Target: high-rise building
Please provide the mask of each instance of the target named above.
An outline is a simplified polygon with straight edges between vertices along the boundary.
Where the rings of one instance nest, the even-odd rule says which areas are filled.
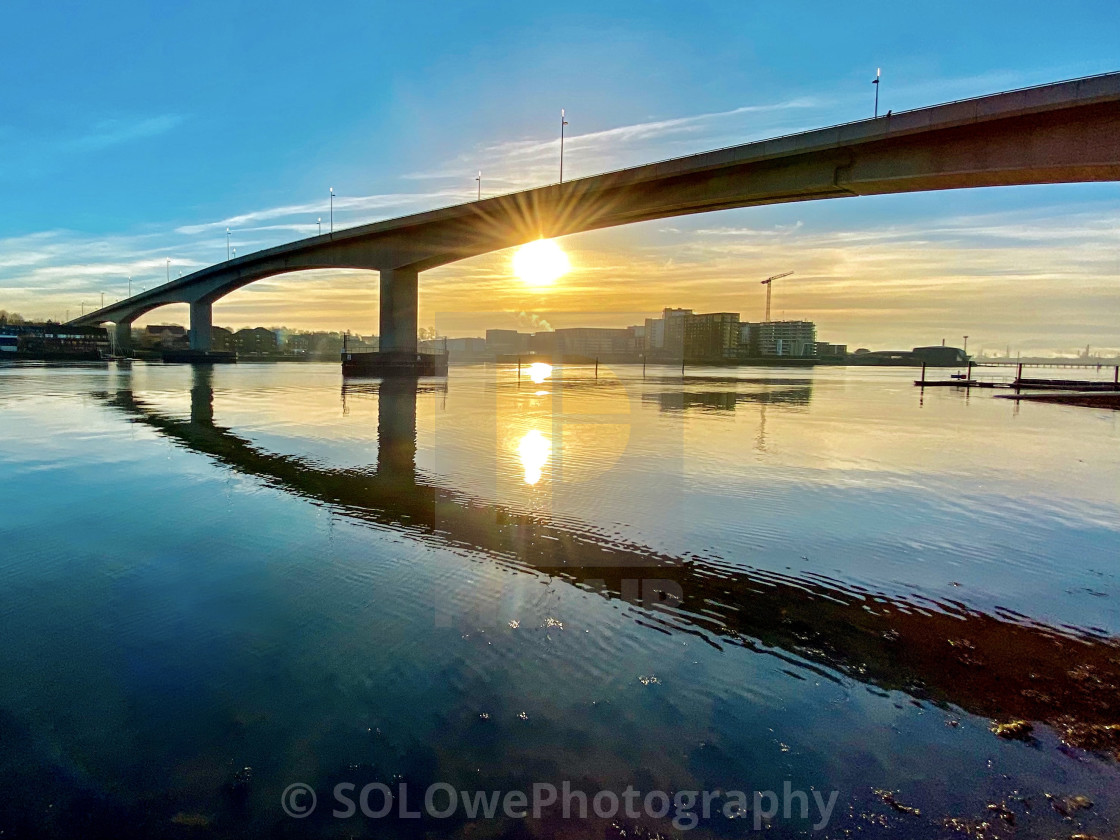
[[[665,308],[660,319],[646,319],[644,333],[645,333],[644,348],[650,357],[680,360],[684,349],[685,325],[693,313],[691,309],[675,308]]]
[[[722,359],[732,359],[738,356],[740,340],[740,318],[739,313],[722,312],[690,315],[684,322],[684,358],[693,360],[714,361]]]
[[[663,310],[664,334],[663,353],[670,358],[677,359],[683,357],[684,345],[685,325],[694,312],[690,309],[676,308],[667,308]]]
[[[814,322],[804,321],[771,321],[769,322],[750,322],[740,325],[740,343],[745,354],[749,356],[777,356],[807,358],[813,357],[817,354],[816,328]]]

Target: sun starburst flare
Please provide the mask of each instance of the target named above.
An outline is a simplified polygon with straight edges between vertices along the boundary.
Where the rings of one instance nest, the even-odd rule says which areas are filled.
[[[555,241],[542,238],[521,246],[513,256],[513,273],[523,282],[531,286],[542,287],[551,285],[558,279],[570,271],[571,265],[568,256]]]

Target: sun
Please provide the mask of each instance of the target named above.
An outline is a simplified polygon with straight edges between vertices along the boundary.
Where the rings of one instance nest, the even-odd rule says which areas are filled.
[[[515,275],[526,284],[541,287],[550,285],[569,271],[571,267],[568,256],[555,241],[543,238],[521,246],[513,256],[513,270]]]

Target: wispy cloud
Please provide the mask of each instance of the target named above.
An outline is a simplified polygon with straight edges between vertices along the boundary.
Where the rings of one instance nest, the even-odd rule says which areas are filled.
[[[811,115],[831,106],[813,97],[798,97],[774,103],[745,105],[726,110],[650,120],[591,131],[580,132],[573,126],[565,139],[565,173],[577,177],[743,142],[801,129],[814,124]],[[484,193],[501,193],[552,182],[558,174],[559,138],[529,137],[483,144],[429,170],[410,173],[402,177],[409,180],[462,182],[466,174],[473,170],[482,169]]]
[[[157,116],[103,120],[95,125],[86,133],[73,137],[60,140],[58,146],[60,150],[78,152],[91,152],[103,150],[111,147],[157,136],[171,131],[180,125],[185,119],[180,115],[166,114]]]
[[[119,117],[101,120],[91,125],[67,130],[55,128],[45,134],[37,133],[26,127],[15,128],[0,126],[0,179],[23,179],[42,176],[63,169],[67,166],[113,148],[138,143],[170,132],[185,122],[186,117],[176,114],[163,114]]]
[[[395,209],[404,210],[423,205],[431,206],[435,201],[464,200],[470,195],[464,191],[437,190],[423,193],[399,193],[358,196],[335,196],[334,207],[337,213],[348,212],[347,225],[360,224],[373,219],[364,215],[376,211]],[[226,228],[256,230],[280,230],[291,229],[288,225],[254,226],[258,222],[287,218],[323,217],[329,202],[319,201],[273,207],[240,214],[216,221],[181,226],[175,229],[176,234],[193,235]]]

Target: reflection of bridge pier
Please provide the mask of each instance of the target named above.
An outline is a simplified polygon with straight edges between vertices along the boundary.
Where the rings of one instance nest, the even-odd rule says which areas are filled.
[[[402,376],[382,379],[378,391],[378,449],[377,472],[379,478],[410,484],[416,484],[417,393],[419,383],[417,378]]]
[[[213,397],[213,367],[208,365],[197,365],[192,368],[192,385],[190,393],[190,402],[191,408],[190,415],[192,424],[207,426],[213,426],[214,420]]]

